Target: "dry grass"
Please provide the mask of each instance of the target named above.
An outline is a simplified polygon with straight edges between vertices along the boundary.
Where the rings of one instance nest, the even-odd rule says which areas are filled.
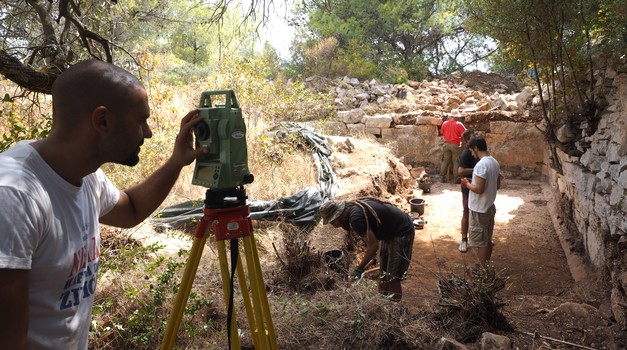
[[[401,349],[428,349],[433,348],[435,336],[428,328],[420,316],[412,315],[402,304],[391,301],[373,291],[372,281],[365,281],[355,284],[345,281],[340,281],[335,289],[313,294],[290,294],[273,297],[273,315],[279,316],[275,318],[275,328],[281,349]]]
[[[513,330],[499,310],[505,305],[499,301],[496,294],[505,287],[507,279],[503,271],[497,271],[491,267],[484,269],[460,267],[461,272],[453,271],[439,280],[438,287],[440,298],[433,315],[434,324],[449,337],[462,342],[475,342],[485,331]]]
[[[257,200],[273,200],[294,194],[308,187],[317,185],[317,176],[312,154],[307,148],[302,147],[302,140],[297,139],[294,135],[282,135],[271,130],[272,124],[265,122],[257,122],[254,127],[248,129],[248,141],[249,169],[255,176],[255,181],[246,187],[249,198]]]

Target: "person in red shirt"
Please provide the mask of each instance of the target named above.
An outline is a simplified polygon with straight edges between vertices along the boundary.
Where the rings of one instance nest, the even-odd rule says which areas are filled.
[[[458,167],[460,156],[462,149],[462,135],[466,128],[459,120],[461,115],[458,110],[453,112],[441,126],[441,132],[444,136],[444,142],[442,146],[442,155],[440,172],[441,182],[448,182],[449,167],[452,167],[453,174],[452,183],[459,183],[460,179],[458,177]]]

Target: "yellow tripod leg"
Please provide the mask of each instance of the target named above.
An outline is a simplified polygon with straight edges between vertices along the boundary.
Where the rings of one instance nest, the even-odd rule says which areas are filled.
[[[255,328],[255,319],[252,306],[247,284],[246,282],[247,280],[244,270],[241,258],[241,255],[238,255],[238,264],[237,266],[238,280],[245,308],[249,326],[252,332],[252,336],[254,345],[256,349],[260,349],[257,334],[254,332]]]
[[[270,317],[269,312],[264,318],[264,313],[266,313],[263,303],[265,299],[265,286],[262,280],[261,271],[255,250],[256,248],[251,236],[243,237],[248,273],[249,277],[255,317],[256,330],[258,334],[258,339],[261,350],[271,349],[268,337],[269,334],[274,334],[274,332],[265,328],[264,320],[267,321]]]
[[[218,241],[216,241],[218,250],[219,261],[221,273],[222,280],[223,292],[225,299],[225,305],[227,305],[227,312],[230,300],[231,283],[226,253],[226,243],[223,239]],[[232,312],[230,328],[230,341],[232,349],[240,349],[239,337],[235,309],[234,305],[232,305]]]
[[[161,350],[168,350],[173,348],[176,338],[176,334],[178,331],[192,286],[205,243],[207,239],[206,235],[202,238],[195,237],[179,288],[174,304],[172,313],[170,316],[161,346]]]
[[[247,260],[249,255],[253,262],[254,268],[254,273],[249,273],[254,281],[258,286],[259,293],[258,294],[258,300],[261,305],[263,315],[267,326],[266,328],[269,344],[270,342],[270,349],[278,349],[276,335],[274,331],[274,327],[267,298],[265,291],[265,285],[258,255],[258,252],[253,233],[248,237],[250,246],[250,254],[247,254]]]

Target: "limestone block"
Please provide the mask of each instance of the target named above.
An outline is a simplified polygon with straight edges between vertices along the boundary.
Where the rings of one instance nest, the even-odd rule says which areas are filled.
[[[438,350],[468,350],[468,348],[463,344],[458,342],[453,339],[442,337],[437,341],[435,349]]]
[[[606,218],[610,216],[612,211],[610,206],[609,203],[609,196],[607,196],[600,194],[596,194],[594,198],[594,212],[598,218]]]
[[[356,78],[351,78],[347,76],[345,76],[342,78],[342,82],[348,84],[352,85],[354,86],[359,85],[359,80]]]
[[[458,105],[462,103],[465,99],[464,97],[463,99],[456,96],[450,95],[452,96],[448,96],[447,101],[449,104],[453,104],[453,103]]]
[[[518,106],[526,106],[533,96],[532,92],[530,87],[525,87],[522,91],[515,96],[515,100]]]
[[[376,99],[377,104],[381,104],[387,101],[388,100],[389,100],[392,98],[388,95],[384,95],[386,96],[381,96]]]
[[[483,332],[481,339],[481,350],[508,350],[512,349],[512,342],[508,337],[495,334],[487,332]]]
[[[410,113],[398,114],[393,114],[392,116],[394,125],[415,125],[418,114],[417,112],[408,112]]]
[[[352,135],[364,134],[365,132],[365,125],[363,124],[346,124],[347,130],[348,128],[348,133]]]
[[[426,111],[437,111],[439,110],[438,106],[427,104],[422,105],[418,106],[418,109]]]
[[[572,302],[567,302],[562,304],[552,311],[547,314],[548,320],[561,324],[565,327],[570,327],[576,329],[581,329],[601,327],[606,327],[609,323],[609,322],[603,313],[593,306],[587,304],[583,304]]]
[[[415,124],[418,125],[429,125],[438,126],[442,124],[443,122],[441,118],[432,117],[424,116],[418,116],[416,119]]]
[[[393,120],[393,116],[389,114],[385,114],[387,115],[364,116],[361,123],[365,124],[366,128],[389,128],[391,125]]]
[[[605,158],[595,155],[590,151],[589,150],[583,154],[580,159],[581,164],[592,172],[595,173],[601,170],[601,164],[604,162]]]
[[[584,173],[584,168],[579,165],[575,163],[569,162],[562,162],[562,167],[564,175],[564,181],[565,181],[572,184],[577,184],[578,179],[577,174],[582,173]]]
[[[418,133],[418,126],[414,125],[398,125],[394,128],[387,128],[381,130],[381,135],[385,140],[386,138],[393,139],[403,138],[407,137],[412,138],[416,138]]]
[[[534,169],[539,164],[544,163],[545,144],[544,137],[540,131],[531,123],[519,123],[507,121],[495,121],[490,123],[490,133],[486,135],[486,140],[490,154],[500,162],[502,166],[517,166]]]
[[[491,104],[489,101],[479,105],[477,110],[480,111],[488,111],[490,109],[491,105]]]
[[[617,322],[623,329],[627,328],[627,312],[625,309],[624,305],[627,304],[627,298],[624,293],[617,288],[613,288],[611,292],[611,298],[610,296],[612,306],[611,307],[613,315]]]
[[[447,93],[446,88],[441,87],[437,86],[431,86],[427,89],[429,89],[429,91],[432,95],[445,94]]]
[[[609,176],[603,177],[596,176],[601,179],[598,183],[595,188],[595,192],[599,194],[608,195],[610,194],[613,186],[613,184]],[[596,174],[598,175],[602,173],[601,172]]]
[[[491,102],[493,103],[492,104],[491,107],[493,109],[498,109],[504,111],[508,109],[508,104],[504,97],[502,96]]]
[[[627,131],[623,130],[622,135],[618,136],[611,141],[608,145],[606,152],[606,157],[609,162],[618,163],[623,156],[627,155]],[[620,139],[620,143],[616,141]]]
[[[370,96],[370,94],[366,93],[361,93],[356,95],[355,94],[355,98],[361,101],[365,100],[369,100]]]
[[[517,111],[522,109],[523,108],[516,103],[518,102],[513,101],[509,101],[507,105],[507,111]]]
[[[609,167],[608,168],[608,173],[610,174],[610,178],[614,181],[618,183],[619,181],[620,175],[622,171],[627,170],[627,165],[625,164],[621,165],[620,163],[618,164],[609,164],[608,162]],[[627,157],[622,157],[624,158],[620,161],[623,162],[623,159],[627,161]]]
[[[608,218],[608,222],[610,230],[611,235],[627,235],[627,220],[625,220],[625,210],[623,209],[622,211]]]
[[[585,235],[584,239],[586,250],[590,259],[590,261],[597,269],[603,266],[605,262],[605,242],[610,233],[607,221],[607,217],[604,217],[602,222],[597,218],[593,221],[595,225],[590,225],[587,230],[582,231]]]
[[[381,129],[381,137],[384,142],[394,142],[397,153],[404,156],[406,163],[418,163],[427,162],[435,164],[439,164],[441,156],[441,148],[440,150],[441,141],[435,126],[429,125],[400,125],[394,128]]]
[[[444,99],[439,97],[434,97],[428,102],[432,105],[440,105],[440,106],[444,104]]]
[[[386,91],[380,87],[375,87],[377,88],[373,89],[373,93],[377,96],[384,96],[386,93]]]
[[[613,186],[611,191],[610,194],[609,202],[611,206],[615,206],[619,204],[622,200],[625,200],[625,189],[621,186]]]
[[[381,134],[381,128],[374,127],[370,127],[366,126],[365,128],[365,132],[366,134],[370,134],[378,136],[382,135]]]
[[[575,175],[577,179],[575,183],[576,186],[581,189],[585,198],[593,198],[597,186],[601,180],[594,175],[586,172],[580,172]]]
[[[575,163],[580,163],[580,158],[575,156],[572,156],[564,152],[558,148],[557,150],[556,148],[556,153],[561,164],[562,163],[566,162]]]
[[[478,106],[475,104],[463,104],[459,106],[459,110],[460,109],[462,113],[474,112],[479,110],[479,106]]]
[[[623,170],[625,171],[622,171],[618,180],[618,183],[621,187],[626,188],[627,188],[627,170]]]
[[[342,121],[343,122],[347,124],[355,124],[360,122],[365,114],[364,110],[360,108],[355,108],[357,109],[352,109],[348,111],[338,111],[337,114],[338,116]]]
[[[495,134],[508,134],[513,123],[508,121],[491,121],[490,124],[490,133]]]

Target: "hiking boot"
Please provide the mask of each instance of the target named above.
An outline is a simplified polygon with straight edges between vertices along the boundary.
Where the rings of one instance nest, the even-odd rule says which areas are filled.
[[[462,240],[459,247],[459,251],[463,253],[466,253],[467,251],[467,239],[462,239]]]

